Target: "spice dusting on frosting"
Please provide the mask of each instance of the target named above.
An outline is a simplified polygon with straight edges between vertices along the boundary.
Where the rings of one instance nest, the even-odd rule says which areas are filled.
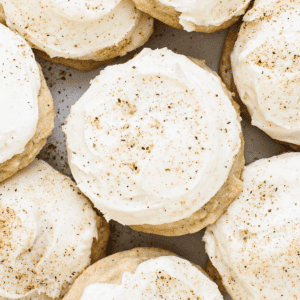
[[[62,295],[64,288],[75,280],[78,275],[90,264],[90,257],[93,238],[97,238],[96,215],[88,201],[74,186],[70,179],[55,171],[46,163],[36,160],[34,163],[11,178],[0,184],[0,272],[1,276],[0,289],[0,297],[7,299],[17,299],[29,296],[33,298],[40,294],[46,295],[55,299]]]
[[[128,300],[133,299],[146,300],[151,299],[198,300],[203,299],[222,300],[223,298],[217,287],[218,286],[205,275],[190,263],[183,259],[175,257],[167,257],[163,256],[158,258],[146,261],[140,264],[134,274],[127,272],[123,273],[121,285],[102,283],[97,283],[87,286],[84,291],[81,300],[96,300],[101,299],[106,300],[110,299],[119,300]]]
[[[0,205],[0,255],[2,259],[2,261],[4,257],[8,257],[9,252],[12,251],[16,251],[16,250],[13,246],[10,238],[13,234],[13,230],[17,228],[22,226],[16,215],[15,211],[10,208],[5,208]]]
[[[253,8],[245,15],[242,27],[232,55],[232,64],[234,79],[242,101],[246,104],[252,116],[252,121],[253,125],[257,126],[275,139],[295,144],[300,145],[300,113],[299,88],[300,78],[298,70],[300,65],[299,60],[299,52],[300,48],[298,27],[300,7],[299,3],[286,0],[282,1],[269,0],[267,1],[256,1]]]
[[[206,244],[206,250],[212,262],[222,276],[225,287],[234,299],[256,300],[267,299],[296,299],[300,292],[299,277],[300,266],[299,261],[299,252],[300,238],[299,233],[300,217],[300,205],[299,201],[300,191],[300,153],[290,153],[267,159],[262,159],[246,167],[243,174],[244,182],[244,188],[242,193],[231,205],[225,214],[214,224],[209,226],[204,237]]]
[[[70,167],[79,187],[107,217],[117,220],[124,224],[159,224],[175,221],[189,216],[208,202],[225,182],[235,157],[240,147],[240,126],[236,112],[221,85],[218,78],[198,66],[185,57],[176,54],[166,49],[156,50],[144,49],[140,54],[126,64],[106,68],[93,82],[87,93],[73,106],[64,129],[66,133]]]
[[[153,20],[143,13],[136,9],[131,0],[100,0],[78,1],[56,0],[25,0],[21,1],[15,0],[0,0],[4,8],[7,17],[6,21],[8,26],[17,31],[34,47],[45,52],[51,57],[60,57],[68,59],[94,60],[101,61],[124,55],[145,43],[151,34],[153,26]]]

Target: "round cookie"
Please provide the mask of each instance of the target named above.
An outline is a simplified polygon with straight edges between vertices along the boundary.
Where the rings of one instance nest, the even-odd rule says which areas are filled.
[[[2,3],[6,14],[7,25],[20,33],[27,41],[35,51],[36,55],[50,61],[72,67],[82,71],[87,71],[96,68],[101,65],[111,63],[114,58],[125,55],[146,43],[153,31],[153,19],[147,15],[137,10],[131,0],[104,1],[101,5],[95,0],[91,0],[89,4],[85,5],[81,2],[71,2],[64,0],[53,0],[49,3],[48,1],[26,0],[21,3],[17,1],[8,1],[4,0]],[[39,14],[39,23],[35,22],[35,17]]]
[[[210,259],[206,269],[209,274],[221,289],[225,288],[233,300],[243,299],[248,300],[271,299],[291,299],[299,294],[299,266],[298,259],[299,255],[298,246],[300,242],[299,229],[299,197],[300,193],[299,184],[299,172],[300,154],[294,152],[259,160],[245,167],[243,175],[244,183],[244,190],[230,206],[225,214],[214,224],[207,227],[206,232],[203,238],[206,244],[206,250]]]
[[[220,66],[220,76],[227,87],[229,91],[233,92],[233,99],[240,105],[241,111],[242,116],[246,121],[251,122],[251,116],[246,105],[241,99],[236,85],[234,81],[232,69],[231,55],[233,51],[240,32],[241,26],[244,26],[242,19],[241,20],[229,28],[226,38],[222,56]],[[280,143],[289,147],[289,148],[297,151],[300,150],[300,145],[275,139]],[[252,8],[252,4],[249,8],[250,9]],[[259,129],[264,130],[263,127]]]
[[[32,52],[28,45],[18,36],[2,25],[0,23],[0,29],[4,30],[5,34],[9,35],[11,39],[17,38],[17,44],[24,49],[24,53],[32,56],[28,59],[32,61],[35,66],[36,71],[39,72],[39,76],[41,83],[37,99],[38,112],[36,128],[35,132],[25,145],[24,150],[20,153],[18,153],[0,163],[0,182],[10,177],[19,170],[25,167],[33,161],[37,154],[38,154],[45,144],[54,127],[54,120],[55,116],[54,103],[40,66],[31,58],[34,57]],[[13,69],[13,71],[18,70],[17,72],[21,72],[20,68],[27,62],[23,62],[19,65],[15,65],[18,67]],[[16,89],[16,98],[19,87],[10,87],[12,93],[15,93],[12,89]],[[4,129],[3,138],[6,138],[7,133]],[[3,97],[3,104],[9,100]],[[32,68],[29,72],[36,72]],[[19,55],[19,50],[16,51],[16,55]],[[19,120],[17,118],[16,120],[17,125]],[[12,135],[12,139],[17,138]],[[24,114],[29,112],[22,111]],[[22,101],[26,101],[25,97]],[[34,118],[33,114],[30,118]],[[22,122],[19,126],[23,126]],[[14,116],[11,116],[12,119]],[[10,49],[14,51],[16,50]]]
[[[166,49],[153,51],[146,49],[131,61],[124,65],[119,65],[119,68],[128,68],[129,73],[131,68],[137,72],[143,69],[143,74],[148,72],[148,67],[142,68],[143,61],[152,58],[153,56],[154,62],[146,65],[151,65],[150,71],[150,75],[155,68],[155,72],[161,68],[165,73],[170,71],[162,65],[156,65],[158,57],[163,60],[168,59],[164,64],[168,65],[168,62],[172,62],[178,69],[175,71],[184,83],[188,83],[184,79],[184,70],[181,64],[188,65],[191,70],[190,72],[204,72],[201,76],[209,77],[213,80],[214,92],[219,93],[215,98],[223,98],[219,101],[226,102],[230,111],[230,118],[224,111],[224,115],[218,117],[219,120],[223,118],[228,118],[225,124],[232,126],[235,129],[223,129],[225,134],[230,130],[231,139],[237,139],[237,144],[232,151],[235,153],[230,166],[224,165],[225,173],[223,175],[225,180],[219,183],[219,188],[216,188],[213,192],[209,189],[212,196],[200,201],[192,194],[194,196],[189,196],[189,192],[185,192],[191,187],[187,186],[184,188],[183,195],[176,202],[172,199],[175,203],[180,203],[179,210],[175,204],[175,209],[172,207],[163,206],[162,210],[158,213],[154,212],[156,208],[151,202],[151,197],[147,195],[148,199],[147,210],[142,209],[142,204],[141,203],[137,210],[141,210],[137,213],[131,207],[122,209],[122,201],[119,202],[114,206],[107,204],[110,202],[102,202],[101,199],[106,199],[106,194],[105,183],[98,185],[98,180],[102,180],[103,176],[108,175],[107,180],[111,180],[109,176],[115,176],[117,169],[115,171],[113,166],[118,166],[120,162],[116,162],[105,171],[105,165],[101,165],[104,171],[102,169],[96,170],[99,163],[97,158],[92,158],[94,154],[101,158],[101,161],[110,161],[107,159],[103,159],[101,155],[96,151],[101,151],[102,147],[99,143],[101,142],[106,144],[110,140],[106,140],[105,136],[99,136],[102,131],[101,124],[108,124],[107,121],[101,121],[96,112],[97,111],[96,106],[88,103],[89,97],[98,94],[96,87],[98,82],[100,86],[106,87],[105,78],[110,78],[112,83],[115,79],[111,79],[113,66],[109,72],[107,68],[102,72],[106,72],[106,76],[102,75],[95,79],[94,84],[88,92],[72,108],[70,116],[68,117],[67,124],[64,128],[64,130],[67,136],[67,143],[69,158],[69,163],[74,177],[79,187],[104,214],[109,219],[113,219],[121,223],[129,226],[135,230],[150,233],[158,234],[168,236],[177,236],[196,232],[213,223],[224,213],[231,202],[235,199],[242,189],[241,173],[242,173],[244,165],[244,158],[243,154],[244,144],[242,133],[240,130],[240,125],[239,123],[240,119],[238,115],[239,111],[239,107],[235,102],[231,101],[231,95],[226,88],[217,75],[205,66],[204,62],[191,58],[190,60],[182,56],[177,55]],[[143,182],[152,188],[153,181],[160,176],[166,180],[169,176],[173,176],[173,181],[178,181],[178,185],[183,184],[184,180],[182,179],[177,179],[176,176],[180,176],[176,172],[172,175],[167,175],[170,173],[157,173],[157,176],[152,178],[150,173],[143,179],[138,179],[139,177],[133,180],[140,180],[137,187],[136,182],[132,185],[129,180],[126,187],[131,190],[138,189],[132,193],[135,194],[135,203],[139,203],[139,199],[145,197],[145,193],[143,194],[140,191],[140,187]],[[117,104],[121,107],[111,108],[110,112],[121,110],[122,101],[123,97],[127,99],[124,103],[127,105],[124,109],[128,106],[129,110],[129,115],[143,120],[143,116],[138,114],[138,103],[132,104],[130,98],[136,94],[135,88],[131,88],[118,98],[119,96],[116,98]],[[134,143],[133,141],[128,148],[122,150],[123,155],[121,159],[120,165],[129,165],[126,160],[128,159],[124,156],[127,153],[128,149],[133,149],[129,151],[141,149],[148,152],[151,156],[152,165],[160,165],[164,166],[165,162],[163,160],[159,162],[154,161],[153,151],[155,151],[158,144],[150,147],[151,143],[150,141],[144,142],[150,145],[146,146],[143,144],[139,145],[140,142],[137,139]],[[83,127],[84,122],[82,118],[82,112],[87,113],[91,109],[93,109],[92,115],[87,115],[84,120],[96,120],[91,123],[95,125],[90,133],[86,133],[85,136],[89,139],[92,146],[91,150],[84,148],[78,148],[81,143],[80,141],[83,133]],[[202,144],[200,151],[205,151],[204,142],[200,141],[201,129],[199,129],[193,138],[193,140],[188,140],[180,143],[184,144],[189,143],[193,144],[196,141],[195,149],[197,149],[197,145]],[[134,163],[134,167],[130,168],[138,174],[144,174],[145,170],[151,168],[150,165],[146,169],[139,163]],[[119,183],[117,187],[110,187],[110,191],[116,190],[121,195],[128,192],[119,190],[123,185],[123,178],[121,179],[114,179],[115,182]],[[152,122],[158,125],[149,126],[152,136],[156,136],[157,133],[151,131],[160,128],[161,121],[157,120]],[[107,135],[111,135],[111,141],[117,143],[114,139],[114,129],[109,127],[107,130]],[[165,94],[166,96],[171,92],[159,90],[155,93],[156,97]],[[115,150],[107,150],[111,161],[114,162],[114,154]],[[77,164],[81,164],[82,157],[86,157],[87,159],[83,166],[78,169]],[[136,128],[140,128],[143,130],[144,126],[148,126],[146,120],[144,125],[136,123]],[[145,133],[138,133],[132,132],[129,136],[145,136]],[[177,111],[174,102],[172,105],[168,104],[170,109],[173,108],[175,116]],[[114,124],[118,122],[119,118],[120,117],[110,116],[110,120],[114,120]],[[131,120],[125,121],[123,130],[124,129],[132,128],[131,125],[125,126],[127,121],[130,125]],[[85,168],[92,168],[89,174],[94,174],[92,175],[85,175]],[[168,146],[163,145],[163,147],[170,148],[175,144],[177,144],[177,139]],[[144,99],[142,92],[137,90],[139,93],[137,99]],[[167,127],[162,127],[162,134],[164,131],[172,133]],[[196,119],[202,120],[201,114],[195,114]],[[160,159],[160,152],[154,152],[157,159]],[[171,190],[168,194],[173,193],[172,187],[173,183],[171,181],[171,187],[166,186]],[[124,137],[119,137],[123,142],[127,140],[124,132]],[[224,151],[222,150],[214,150],[218,153],[225,153],[228,149]],[[169,172],[173,168],[170,169],[166,166],[163,171]],[[192,201],[193,205],[197,205],[196,209],[190,206],[193,206],[187,201]],[[202,181],[197,176],[197,184],[194,185],[198,188],[199,186],[198,180]],[[114,74],[122,74],[123,71],[114,71]],[[166,200],[162,197],[163,200],[156,201],[161,201],[160,207]],[[197,76],[197,84],[198,86],[201,79]],[[162,104],[153,104],[153,107],[158,107]],[[216,176],[221,176],[219,171],[218,175],[210,175],[214,178]],[[108,108],[101,108],[101,111],[106,111]],[[123,202],[129,204],[126,197]],[[180,110],[184,111],[185,107],[184,104]],[[154,96],[146,94],[149,99]],[[128,177],[133,176],[129,170]],[[178,94],[180,92],[172,91],[172,93]],[[201,188],[202,191],[204,195],[205,188]],[[118,201],[114,196],[112,201]],[[157,216],[159,216],[159,221],[155,221]],[[138,77],[138,75],[133,75],[132,78]],[[201,99],[200,93],[196,95]],[[194,150],[197,156],[198,150]],[[142,151],[142,155],[148,153]],[[155,185],[159,186],[159,180]],[[144,196],[138,196],[140,192]],[[105,88],[101,88],[101,94],[104,89]],[[179,125],[174,121],[176,125],[174,125],[175,127]],[[85,153],[81,153],[81,151],[88,151]],[[179,158],[173,159],[176,162]],[[123,91],[123,87],[118,90]],[[188,93],[188,88],[184,91]],[[206,91],[202,93],[206,96]],[[167,104],[163,103],[163,108]],[[110,148],[110,143],[106,145]],[[173,153],[169,155],[173,158]],[[230,152],[229,156],[231,156],[233,152]],[[198,161],[193,163],[198,165]],[[146,186],[142,188],[146,191]],[[177,66],[176,60],[178,60],[178,67]],[[190,212],[191,208],[195,211]],[[102,96],[96,96],[100,99]],[[152,172],[155,174],[155,168]],[[198,140],[198,132],[199,134],[199,143]],[[76,143],[74,143],[75,139],[76,135]],[[193,160],[197,160],[196,156]],[[184,170],[189,174],[188,170]],[[196,174],[199,170],[195,170]],[[191,194],[195,188],[193,187]],[[164,192],[162,187],[162,195]],[[179,193],[183,193],[181,189]],[[207,91],[208,95],[211,92]],[[136,145],[137,148],[132,148]],[[175,170],[174,164],[176,163],[172,163]],[[96,101],[98,104],[100,100]],[[201,126],[199,124],[194,126]],[[213,127],[216,125],[209,125]],[[193,148],[190,146],[189,150]],[[215,161],[219,160],[217,157]],[[198,108],[194,111],[197,112]],[[156,186],[152,189],[155,190]],[[138,87],[141,84],[137,84]],[[130,95],[128,98],[126,95]],[[101,176],[97,174],[103,174]],[[151,112],[152,109],[148,110]],[[194,116],[190,118],[193,119]],[[117,156],[120,157],[121,154]],[[103,187],[102,189],[98,187]],[[153,196],[154,199],[157,199]]]
[[[74,281],[89,265],[104,257],[109,236],[109,227],[102,215],[97,215],[88,199],[80,192],[71,179],[56,171],[49,165],[43,161],[35,160],[26,168],[22,170],[9,179],[0,184],[0,193],[1,197],[0,206],[0,241],[1,245],[0,252],[1,261],[0,268],[1,279],[0,288],[0,297],[5,300],[18,298],[24,300],[40,300],[61,299]]]
[[[129,272],[134,274],[142,263],[164,257],[176,257],[176,255],[170,252],[164,250],[153,248],[136,248],[134,249],[114,254],[103,259],[90,267],[77,279],[68,293],[63,300],[80,300],[82,297],[87,287],[96,283],[102,283],[120,285],[125,276],[124,272]],[[208,288],[208,285],[212,288],[215,293],[215,298],[209,298],[212,299],[223,299],[216,287],[210,283],[206,285],[201,286],[201,281],[199,284],[203,290]],[[202,273],[207,276],[200,266],[194,266]],[[196,299],[196,295],[190,294],[191,299]],[[98,297],[94,293],[93,297]],[[184,262],[181,258],[180,263]],[[177,296],[173,295],[172,299]]]
[[[211,33],[225,29],[229,27],[238,21],[239,17],[244,13],[248,6],[251,0],[246,1],[240,4],[244,7],[235,15],[228,16],[229,19],[225,21],[218,25],[208,25],[210,24],[202,25],[193,25],[196,27],[190,29],[186,28],[181,24],[180,19],[182,13],[176,10],[172,5],[171,2],[169,6],[165,4],[158,0],[133,0],[137,7],[137,8],[146,13],[166,24],[177,29],[200,32]],[[212,10],[216,10],[215,6]]]

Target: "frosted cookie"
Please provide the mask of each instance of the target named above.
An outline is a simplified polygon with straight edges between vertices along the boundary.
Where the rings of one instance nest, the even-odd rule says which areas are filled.
[[[24,39],[0,23],[0,88],[1,92],[0,103],[0,182],[8,178],[21,169],[27,166],[36,156],[45,144],[47,138],[51,133],[54,127],[54,120],[55,116],[53,99],[47,86],[40,67],[35,60],[34,55],[31,49]]]
[[[268,0],[255,2],[253,7],[244,17],[244,22],[241,27],[237,25],[230,29],[226,41],[221,66],[221,76],[227,84],[231,91],[235,92],[237,101],[241,100],[249,112],[248,114],[244,108],[245,116],[252,120],[252,124],[262,130],[274,139],[287,144],[297,150],[300,150],[300,113],[299,92],[300,88],[298,66],[298,54],[300,47],[300,43],[297,38],[299,34],[296,29],[300,20],[299,14],[300,4],[296,2]]]
[[[55,0],[0,0],[4,8],[7,25],[21,34],[30,44],[36,50],[36,54],[47,60],[62,64],[82,70],[91,70],[103,64],[110,63],[114,57],[122,56],[135,49],[143,45],[149,38],[153,31],[153,19],[147,15],[137,10],[135,6],[131,0],[87,0],[83,1]]]
[[[32,164],[4,182],[0,183],[0,264],[0,299],[44,300],[61,299],[71,285],[84,269],[104,255],[109,233],[108,225],[103,217],[97,216],[87,198],[82,195],[69,178],[56,171],[46,163],[42,161],[35,160]]]
[[[100,299],[107,300],[112,299],[119,300],[140,299],[138,300],[159,299],[172,299],[177,300],[186,299],[195,300],[199,299],[208,300],[222,300],[223,298],[215,283],[211,281],[201,268],[202,267],[192,265],[189,261],[178,257],[168,251],[152,248],[135,248],[135,249],[115,254],[105,258],[90,267],[77,279],[64,300],[96,300]]]
[[[133,0],[137,7],[142,11],[170,26],[179,29],[183,29],[187,31],[195,31],[211,33],[220,30],[227,28],[236,22],[240,16],[244,14],[247,8],[252,0],[230,0],[220,1],[212,0],[208,1],[198,0]]]
[[[70,168],[79,187],[108,220],[113,219],[138,231],[173,236],[196,232],[216,221],[242,189],[241,174],[244,165],[243,150],[243,140],[237,106],[231,102],[231,96],[217,75],[205,66],[204,62],[176,54],[166,48],[158,50],[144,49],[140,54],[125,64],[108,67],[93,81],[91,87],[72,108],[64,130],[66,134]]]
[[[299,274],[300,270],[299,259],[299,250],[300,236],[299,232],[300,216],[300,153],[290,153],[266,159],[261,159],[246,167],[243,174],[244,186],[242,193],[230,206],[227,211],[215,224],[208,226],[204,238],[206,245],[206,250],[212,263],[216,267],[222,278],[222,282],[233,300],[290,299],[296,299],[300,296]]]

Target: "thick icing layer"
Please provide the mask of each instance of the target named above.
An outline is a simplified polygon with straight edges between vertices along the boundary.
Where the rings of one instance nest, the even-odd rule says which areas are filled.
[[[71,180],[54,170],[44,162],[35,160],[30,166],[0,185],[0,299],[19,299],[28,296],[39,299],[45,295],[52,298],[58,298],[66,284],[73,282],[78,275],[90,264],[90,257],[93,238],[97,238],[96,215],[87,199],[76,189]],[[36,296],[41,293],[40,298]]]
[[[96,283],[85,288],[81,300],[126,300],[137,299],[141,300],[156,299],[171,299],[178,300],[185,299],[196,300],[200,299],[207,300],[222,300],[223,298],[216,284],[189,262],[181,258],[168,256],[149,260],[140,264],[134,274],[124,271],[121,285],[102,283]]]
[[[144,43],[143,36],[149,37],[152,31],[152,26],[153,20],[148,18],[147,26],[140,27],[138,33],[136,31],[141,21],[145,18],[145,14],[138,11],[130,0],[88,0],[84,1],[50,0],[26,0],[22,1],[14,0],[0,0],[3,5],[7,18],[7,25],[15,29],[23,36],[34,46],[44,51],[51,57],[59,57],[77,59],[82,59],[105,60],[120,55],[116,48],[122,43],[123,55],[128,52],[127,48],[132,46],[131,40],[136,33],[142,38],[134,45],[136,49]]]
[[[242,101],[246,104],[252,117],[252,123],[275,139],[300,145],[300,103],[299,99],[300,93],[299,88],[300,74],[299,70],[300,62],[299,58],[300,44],[300,3],[287,0],[280,1],[272,0],[265,1],[256,1],[254,6],[244,17],[245,22],[242,27],[232,55],[232,64],[234,79]]]
[[[38,120],[38,97],[41,83],[38,66],[36,62],[32,51],[28,44],[18,35],[0,23],[0,63],[1,67],[0,74],[0,87],[1,91],[0,104],[0,164],[11,158],[15,155],[23,152],[26,145],[35,133]]]
[[[188,217],[208,202],[217,192],[225,182],[241,143],[240,136],[241,129],[237,114],[217,77],[196,65],[184,56],[176,54],[166,48],[159,50],[144,49],[138,56],[125,64],[108,67],[93,81],[89,90],[72,108],[64,130],[67,136],[67,143],[70,167],[79,187],[105,215],[107,219],[113,219],[125,224],[133,225],[142,224],[160,224],[172,222]]]
[[[181,13],[180,18],[180,24],[188,31],[193,31],[196,29],[196,25],[205,26],[220,26],[220,25],[236,16],[239,16],[243,14],[248,6],[251,0],[227,0],[223,1],[215,0],[206,1],[198,0],[157,0],[165,5],[173,7],[177,11]]]
[[[214,224],[209,226],[204,237],[206,244],[206,250],[212,262],[223,278],[223,283],[233,299],[255,300],[270,299],[296,299],[300,294],[299,274],[300,270],[299,257],[300,234],[299,230],[300,222],[300,153],[290,153],[267,159],[262,159],[246,167],[243,174],[244,182],[244,188],[242,193],[231,205],[225,214]]]

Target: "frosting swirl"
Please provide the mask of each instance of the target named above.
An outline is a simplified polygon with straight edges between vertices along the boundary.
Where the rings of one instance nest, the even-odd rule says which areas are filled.
[[[20,36],[0,23],[0,62],[1,66],[0,75],[0,86],[1,90],[0,105],[0,164],[10,159],[15,155],[23,152],[26,145],[34,135],[36,130],[38,119],[38,97],[41,83],[38,66],[36,62],[32,51],[28,44]]]
[[[300,205],[299,201],[300,189],[300,153],[290,153],[267,159],[262,159],[246,167],[243,174],[244,182],[244,188],[242,193],[231,205],[225,214],[214,224],[208,227],[205,234],[206,250],[212,262],[222,276],[223,283],[233,299],[257,300],[268,299],[296,299],[300,293],[299,276],[300,267],[299,262],[299,252],[300,236],[299,231],[300,217]]]
[[[163,256],[158,258],[149,260],[140,264],[134,274],[124,271],[121,285],[105,283],[96,283],[86,287],[80,300],[96,300],[100,299],[107,300],[123,300],[138,299],[142,300],[155,299],[172,299],[176,300],[185,299],[195,300],[199,299],[208,300],[222,300],[223,298],[216,284],[189,262],[181,258],[169,256]]]
[[[225,182],[241,143],[240,136],[241,129],[237,114],[217,77],[196,65],[184,56],[175,54],[167,49],[156,50],[144,49],[140,54],[126,64],[108,67],[94,80],[89,90],[72,108],[64,130],[67,136],[67,144],[71,171],[80,188],[107,217],[128,225],[149,224],[161,224],[175,221],[188,217],[208,202]]]
[[[8,26],[16,30],[30,42],[33,46],[45,52],[51,57],[58,57],[87,60],[90,59],[102,61],[120,55],[125,55],[132,47],[136,48],[145,42],[145,37],[148,38],[152,31],[153,20],[145,17],[146,15],[137,10],[131,0],[87,0],[83,1],[51,0],[26,0],[22,1],[14,0],[0,0],[3,5],[6,14]],[[136,34],[139,34],[139,40],[134,41],[134,46],[132,40]],[[122,43],[121,49],[116,50],[120,43]],[[139,26],[142,21],[143,27]]]
[[[299,31],[300,25],[300,3],[286,0],[280,1],[268,0],[266,1],[256,1],[254,7],[245,15],[243,24],[231,58],[234,78],[240,96],[242,100],[247,106],[252,117],[252,124],[264,131],[273,138],[279,140],[295,144],[300,145],[300,116],[299,85],[300,75],[299,68],[300,62],[299,57],[300,45],[299,41],[300,35]]]
[[[181,13],[179,20],[184,29],[188,31],[193,31],[196,29],[196,25],[203,26],[220,26],[220,25],[236,16],[243,15],[251,0],[227,0],[223,1],[215,0],[206,1],[196,0],[157,0],[162,4],[173,7],[177,11]]]
[[[46,163],[36,160],[31,165],[0,185],[0,272],[1,276],[0,289],[0,297],[7,299],[18,299],[42,294],[52,298],[59,297],[66,285],[74,281],[77,276],[90,264],[90,257],[93,238],[97,238],[96,215],[87,199],[79,193],[70,179],[55,171]]]

